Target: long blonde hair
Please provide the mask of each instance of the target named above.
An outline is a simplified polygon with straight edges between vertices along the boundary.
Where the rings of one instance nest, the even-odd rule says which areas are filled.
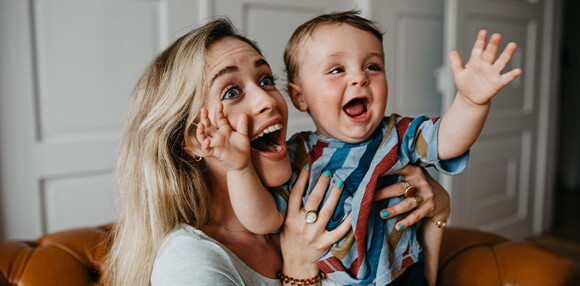
[[[254,43],[238,34],[227,19],[218,19],[190,32],[177,40],[153,60],[137,83],[130,100],[128,113],[118,155],[116,174],[118,193],[117,218],[113,232],[111,249],[104,267],[104,282],[108,285],[149,285],[151,272],[156,253],[165,236],[180,223],[186,223],[196,227],[206,224],[209,220],[212,195],[206,174],[207,170],[205,164],[196,161],[184,151],[184,145],[191,146],[190,137],[195,131],[194,123],[206,101],[204,89],[207,50],[212,43],[224,37],[234,37],[249,44],[261,53]]]

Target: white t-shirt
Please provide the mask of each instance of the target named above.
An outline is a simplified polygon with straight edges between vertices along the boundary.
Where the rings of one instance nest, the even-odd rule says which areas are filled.
[[[151,285],[252,285],[281,285],[279,280],[266,277],[256,272],[248,266],[232,252],[218,242],[201,231],[186,224],[182,224],[170,233],[165,239],[157,254],[152,271],[151,280]],[[325,280],[322,285],[336,285],[333,281]]]

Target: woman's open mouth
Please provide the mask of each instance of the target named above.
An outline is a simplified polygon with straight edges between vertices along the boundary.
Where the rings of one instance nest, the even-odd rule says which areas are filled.
[[[364,119],[368,113],[368,109],[367,107],[369,103],[368,99],[366,98],[355,98],[351,100],[346,104],[342,108],[346,115],[351,118],[357,120]]]
[[[286,156],[286,149],[284,140],[281,133],[282,128],[282,124],[278,123],[266,128],[250,142],[252,148],[267,156]]]

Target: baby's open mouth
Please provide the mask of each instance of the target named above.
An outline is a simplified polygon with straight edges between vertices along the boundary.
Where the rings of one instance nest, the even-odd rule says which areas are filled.
[[[359,117],[361,117],[365,115],[367,111],[368,99],[366,98],[355,98],[350,101],[345,105],[344,105],[342,109],[347,115],[354,118]]]
[[[278,123],[264,129],[255,139],[251,141],[251,147],[259,151],[264,152],[275,153],[279,152],[283,149],[282,144],[284,144],[283,139],[281,135],[282,124]]]

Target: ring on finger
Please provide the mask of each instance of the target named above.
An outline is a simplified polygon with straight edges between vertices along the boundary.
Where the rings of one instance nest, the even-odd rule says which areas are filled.
[[[415,200],[417,206],[420,206],[421,205],[423,201],[423,197],[422,196],[417,194],[418,195],[413,196],[413,197]]]
[[[303,210],[305,214],[305,220],[307,224],[312,224],[316,222],[317,218],[317,212],[314,210],[309,210],[303,209]]]
[[[405,187],[404,192],[405,197],[406,197],[410,198],[415,196],[416,195],[418,190],[416,186],[412,185],[408,182],[405,179],[404,183],[405,182],[407,186]]]

